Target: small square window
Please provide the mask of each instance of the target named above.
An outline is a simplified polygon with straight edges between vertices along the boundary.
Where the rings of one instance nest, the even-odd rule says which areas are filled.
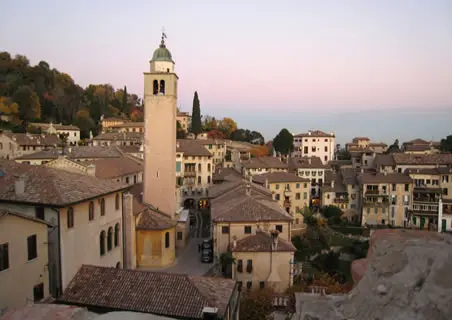
[[[227,226],[223,226],[222,229],[222,234],[229,234],[229,227]]]
[[[265,287],[265,281],[260,281],[259,284],[260,289],[264,289]]]
[[[179,241],[183,239],[183,233],[181,232],[177,232],[177,240]]]
[[[251,234],[252,230],[251,226],[245,226],[244,229],[244,233],[247,234]]]
[[[283,232],[283,226],[281,225],[276,225],[275,229],[281,233]]]
[[[36,235],[32,235],[27,238],[28,257],[28,261],[32,260],[37,258],[37,237]]]

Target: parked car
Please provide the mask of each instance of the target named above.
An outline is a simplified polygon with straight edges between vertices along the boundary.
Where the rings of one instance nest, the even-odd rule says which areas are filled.
[[[212,263],[213,261],[213,252],[211,250],[205,249],[201,251],[201,262],[204,263]]]
[[[207,250],[213,251],[213,244],[212,240],[208,239],[209,240],[205,239],[207,240],[203,240],[201,244],[201,248],[204,250],[205,249],[209,249]]]

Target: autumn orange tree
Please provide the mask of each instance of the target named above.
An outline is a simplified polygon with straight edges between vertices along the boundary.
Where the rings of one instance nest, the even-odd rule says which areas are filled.
[[[272,304],[272,300],[275,294],[274,290],[270,288],[264,288],[266,289],[254,290],[247,292],[242,292],[242,296],[240,308],[240,319],[247,320],[263,320],[268,319],[273,309]]]
[[[250,154],[254,157],[258,157],[267,156],[269,155],[269,151],[267,147],[268,146],[262,145],[257,145],[251,149],[250,150]]]

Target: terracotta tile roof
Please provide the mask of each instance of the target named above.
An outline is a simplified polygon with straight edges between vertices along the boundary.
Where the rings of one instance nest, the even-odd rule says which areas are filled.
[[[358,141],[363,140],[369,141],[371,140],[367,137],[356,137],[351,140],[355,143]]]
[[[242,162],[242,166],[245,168],[253,169],[264,168],[276,168],[283,169],[288,168],[288,165],[280,160],[279,158],[270,156],[266,156],[264,157],[260,157],[252,158],[246,161]]]
[[[210,145],[208,144],[217,145],[224,145],[226,144],[225,140],[221,139],[201,139],[197,140],[192,140],[195,141],[196,141],[203,145]]]
[[[404,144],[419,145],[430,145],[430,141],[429,143],[428,141],[418,138],[411,140],[404,143]]]
[[[132,270],[83,265],[76,274],[58,301],[62,303],[79,305],[89,307],[96,307],[114,310],[133,311],[180,318],[203,319],[202,311],[204,307],[216,307],[220,317],[224,317],[226,313],[228,304],[231,297],[236,289],[236,281],[230,279],[220,278],[201,277],[136,270]]]
[[[382,142],[377,142],[379,143],[369,143],[369,147],[378,147],[378,146],[382,147],[386,147],[388,146],[387,144]]]
[[[358,176],[358,181],[362,184],[366,184],[393,183],[398,184],[402,183],[406,184],[411,183],[413,182],[410,176],[404,174],[398,173],[386,173],[388,174],[380,173],[363,173]]]
[[[391,167],[395,165],[393,154],[377,154],[374,160],[374,163],[377,168],[381,167],[382,166],[391,166]]]
[[[32,123],[29,125],[41,128],[44,130],[46,130],[50,128],[50,126],[52,126],[57,130],[80,131],[80,130],[77,126],[71,125],[53,124],[47,123]]]
[[[186,156],[212,156],[212,154],[205,148],[203,144],[198,141],[202,141],[201,140],[179,139],[177,139],[177,140],[176,151],[179,152],[183,152],[185,157]]]
[[[140,146],[136,145],[131,145],[133,146],[118,146],[119,150],[123,153],[125,154],[128,153],[140,153]]]
[[[279,203],[271,198],[271,193],[266,189],[251,182],[251,188],[249,196],[246,190],[247,181],[243,181],[238,183],[236,181],[236,186],[222,195],[216,198],[211,201],[211,210],[212,220],[218,222],[245,222],[268,221],[291,221],[292,217],[279,205]]]
[[[144,133],[136,132],[105,132],[93,138],[93,140],[98,140],[119,141],[132,141],[139,142],[144,141]]]
[[[420,174],[433,175],[437,175],[452,174],[452,168],[448,167],[440,167],[438,168],[409,168],[405,170],[406,173],[411,174]]]
[[[403,149],[405,151],[417,151],[421,152],[423,151],[427,151],[431,150],[431,148],[429,144],[425,145],[426,144],[407,144],[409,145],[405,145]]]
[[[131,158],[127,157],[122,157],[120,158],[114,158],[106,159],[91,161],[87,161],[79,162],[79,164],[85,165],[91,164],[95,165],[95,177],[103,179],[111,179],[141,172],[143,172],[144,168],[143,164]]]
[[[24,146],[49,146],[54,147],[60,145],[60,139],[56,135],[44,134],[40,134],[18,133],[14,133],[3,131],[5,132],[0,133],[5,135],[14,141],[19,145]]]
[[[243,179],[242,175],[235,169],[233,168],[217,168],[215,172],[213,173],[212,177],[213,181],[232,181],[239,180]]]
[[[400,165],[437,165],[435,164],[442,165],[452,165],[452,153],[434,154],[425,154],[417,155],[413,154],[393,153],[392,156],[394,160],[395,164]]]
[[[28,154],[16,159],[20,160],[45,159],[56,159],[61,156],[66,156],[69,159],[90,159],[113,158],[117,158],[122,157],[122,152],[118,147],[114,146],[80,146],[74,147],[65,148],[65,154],[63,155],[61,148],[54,148],[49,150],[45,150],[34,153]]]
[[[324,132],[320,130],[311,130],[306,133],[301,133],[294,136],[295,137],[334,137],[334,134],[329,134]]]
[[[1,209],[0,210],[0,217],[9,215],[21,218],[27,220],[42,224],[49,226],[54,226],[54,225],[47,221],[36,218],[32,216],[26,215],[25,214],[7,210]]]
[[[289,161],[289,167],[291,171],[292,171],[299,168],[315,168],[313,169],[321,168],[325,168],[326,166],[324,165],[319,157],[311,156],[313,157],[300,157],[290,158]]]
[[[302,182],[308,182],[311,180],[310,179],[298,177],[297,175],[293,173],[283,172],[275,172],[271,173],[266,173],[258,175],[254,175],[252,178],[253,182],[261,184],[266,184],[266,180],[269,183]]]
[[[43,204],[60,207],[65,206],[126,189],[128,186],[114,181],[98,179],[92,176],[39,166],[32,166],[24,164],[20,164],[13,161],[4,160],[0,160],[0,169],[3,174],[0,177],[0,201],[32,203],[35,204]],[[23,180],[24,188],[24,192],[16,192],[15,183]]]
[[[278,237],[276,248],[272,248],[273,244],[273,240],[269,234],[265,232],[261,231],[257,231],[256,234],[248,236],[236,242],[235,246],[231,246],[231,251],[236,252],[292,252],[297,251],[293,244],[286,241]]]

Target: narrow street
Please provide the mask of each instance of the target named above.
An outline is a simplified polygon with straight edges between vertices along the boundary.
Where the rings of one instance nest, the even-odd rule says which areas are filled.
[[[190,215],[194,216],[196,220],[195,224],[190,228],[190,238],[186,247],[177,252],[177,256],[175,264],[171,267],[154,270],[155,271],[175,273],[191,275],[204,275],[212,268],[213,264],[211,263],[202,263],[200,260],[200,254],[198,250],[198,246],[203,239],[208,239],[210,236],[210,218],[207,212],[202,213],[198,210],[192,209]]]

